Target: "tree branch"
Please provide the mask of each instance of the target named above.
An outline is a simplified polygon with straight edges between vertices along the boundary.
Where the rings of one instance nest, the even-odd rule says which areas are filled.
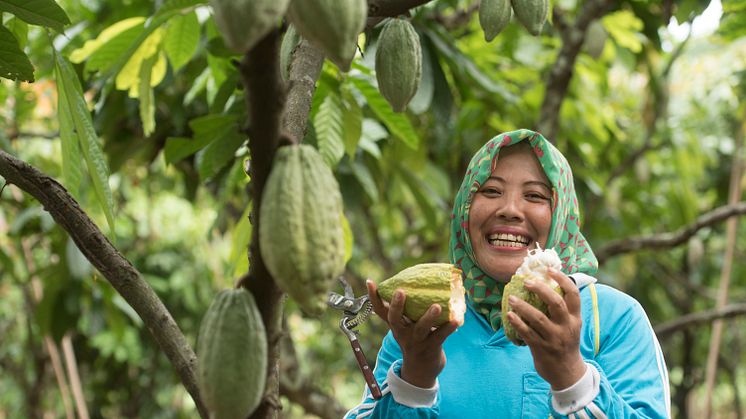
[[[746,214],[746,200],[735,204],[722,206],[702,215],[692,224],[681,228],[673,232],[663,233],[646,236],[640,236],[627,238],[610,242],[603,246],[595,252],[597,258],[600,264],[612,257],[620,254],[627,253],[644,249],[665,249],[677,246],[685,242],[698,231],[703,228],[708,227],[723,221],[733,216]]]
[[[551,141],[555,141],[559,126],[560,107],[565,97],[573,74],[574,66],[586,36],[587,29],[591,22],[600,17],[615,3],[611,0],[589,0],[584,2],[582,8],[578,14],[574,24],[565,26],[563,18],[559,10],[555,8],[555,19],[562,24],[558,25],[563,43],[553,67],[550,72],[547,80],[545,96],[543,101],[537,126],[539,131]]]
[[[746,314],[746,303],[737,303],[724,306],[722,309],[713,309],[685,315],[674,320],[663,323],[655,327],[655,332],[659,339],[664,339],[669,337],[679,331],[693,327],[703,325],[719,319],[731,318]]]
[[[203,417],[208,417],[196,383],[195,367],[196,356],[173,318],[156,294],[133,265],[124,257],[119,252],[93,222],[69,193],[57,181],[28,164],[0,150],[0,173],[8,182],[17,186],[37,199],[61,227],[66,230],[81,251],[96,269],[100,272],[139,315],[158,344],[171,362],[185,387],[192,397],[198,410]]]
[[[283,131],[287,133],[295,143],[299,143],[304,139],[313,97],[324,59],[323,52],[304,39],[296,48],[292,54],[288,71],[289,85],[287,101],[283,119]]]

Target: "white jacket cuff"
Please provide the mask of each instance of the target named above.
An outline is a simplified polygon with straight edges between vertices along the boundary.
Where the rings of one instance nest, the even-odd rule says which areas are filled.
[[[585,374],[574,384],[567,388],[557,391],[552,390],[552,406],[556,412],[565,415],[578,411],[582,409],[593,401],[600,392],[600,374],[594,366],[586,363],[587,368]]]
[[[430,388],[421,388],[413,385],[403,380],[399,375],[401,367],[401,361],[396,361],[391,366],[387,374],[387,384],[392,396],[396,402],[405,406],[413,408],[428,408],[433,406],[436,402],[439,386],[437,379],[435,385]]]

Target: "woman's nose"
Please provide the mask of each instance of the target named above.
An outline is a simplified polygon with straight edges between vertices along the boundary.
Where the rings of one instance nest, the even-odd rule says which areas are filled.
[[[506,194],[499,202],[495,212],[495,215],[500,218],[508,220],[518,220],[522,219],[522,215],[519,198],[512,194]]]

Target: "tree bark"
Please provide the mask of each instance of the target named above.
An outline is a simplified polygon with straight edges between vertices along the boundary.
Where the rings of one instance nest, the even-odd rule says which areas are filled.
[[[61,227],[66,230],[81,251],[91,263],[109,282],[138,314],[158,344],[171,362],[185,387],[192,397],[198,410],[203,417],[208,417],[197,386],[195,370],[196,356],[172,316],[150,286],[143,279],[135,267],[125,258],[118,251],[81,208],[67,190],[54,179],[28,164],[0,150],[0,173],[9,183],[17,186],[37,199]]]

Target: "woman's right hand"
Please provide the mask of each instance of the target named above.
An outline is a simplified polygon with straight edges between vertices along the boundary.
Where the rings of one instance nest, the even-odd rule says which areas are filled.
[[[406,296],[403,290],[397,288],[390,303],[382,300],[378,294],[376,284],[368,279],[367,284],[369,297],[376,314],[386,321],[395,339],[402,350],[403,360],[401,371],[401,378],[412,385],[423,388],[430,388],[434,386],[437,377],[444,367],[446,362],[446,357],[442,347],[444,340],[459,327],[457,321],[451,321],[436,328],[435,322],[441,312],[441,307],[437,304],[433,304],[426,313],[417,322],[413,322],[403,315],[404,304]]]

